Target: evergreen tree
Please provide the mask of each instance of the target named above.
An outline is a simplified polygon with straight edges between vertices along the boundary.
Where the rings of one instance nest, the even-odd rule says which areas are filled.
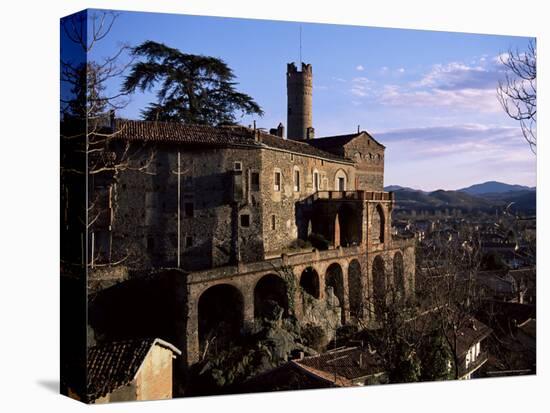
[[[123,92],[133,93],[137,90],[146,91],[158,86],[156,91],[157,101],[150,104],[142,113],[143,119],[150,120],[176,121],[193,124],[220,125],[236,124],[236,113],[264,115],[262,109],[251,97],[236,90],[235,76],[231,68],[221,59],[207,56],[188,54],[154,41],[147,41],[132,49],[133,57],[145,59],[133,64],[132,68],[123,85]]]

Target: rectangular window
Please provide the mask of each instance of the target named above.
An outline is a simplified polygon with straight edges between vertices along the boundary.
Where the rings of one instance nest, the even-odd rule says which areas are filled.
[[[193,178],[190,176],[184,176],[183,179],[183,188],[184,192],[192,192],[193,190]]]
[[[277,216],[273,215],[271,217],[271,229],[274,230],[276,229],[276,217]]]
[[[314,172],[313,177],[313,183],[314,189],[315,191],[319,191],[320,187],[319,182],[319,174],[318,172]]]
[[[260,180],[259,173],[257,172],[252,172],[251,175],[251,190],[254,191],[259,191],[260,187]]]
[[[242,214],[240,217],[240,223],[241,227],[249,227],[250,225],[250,215],[246,214]]]
[[[294,154],[291,153],[290,156],[291,161],[294,161]]]
[[[242,162],[238,161],[234,162],[234,170],[237,171],[241,171],[242,169]]]
[[[294,173],[294,191],[299,192],[300,190],[300,171],[296,170]]]
[[[275,172],[274,177],[274,190],[277,191],[281,191],[281,173],[279,172]]]
[[[185,247],[188,248],[193,246],[193,237],[191,236],[186,236],[185,241]]]
[[[191,202],[186,202],[184,205],[184,209],[185,217],[193,217],[194,215],[194,204]]]
[[[338,190],[341,191],[345,191],[345,179],[343,177],[339,177],[338,180]]]

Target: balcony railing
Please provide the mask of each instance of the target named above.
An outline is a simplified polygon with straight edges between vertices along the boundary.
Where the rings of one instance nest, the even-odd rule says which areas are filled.
[[[357,190],[355,191],[318,191],[313,194],[313,199],[314,201],[319,199],[324,200],[345,200],[380,201],[394,201],[394,196],[393,192],[373,191],[369,191]]]

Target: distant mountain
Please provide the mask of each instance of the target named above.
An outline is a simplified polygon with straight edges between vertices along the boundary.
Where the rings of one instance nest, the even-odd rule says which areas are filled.
[[[515,191],[533,191],[536,189],[525,186],[519,185],[513,185],[494,181],[484,182],[486,183],[476,184],[459,190],[460,192],[464,192],[473,195],[497,194]]]
[[[395,191],[402,190],[415,191],[424,193],[426,191],[418,190],[413,188],[400,186],[401,185],[390,185],[385,187],[384,186],[384,191],[392,192]]]
[[[502,209],[509,205],[512,210],[530,214],[536,213],[536,191],[530,188],[522,190],[519,189],[502,192],[494,192],[483,194],[471,194],[462,190],[456,191],[438,190],[431,192],[426,192],[403,187],[400,189],[391,189],[398,186],[393,186],[384,188],[393,192],[395,197],[397,209],[414,210],[457,209],[464,211],[482,210],[487,211],[492,211],[496,208]]]
[[[439,190],[431,192],[425,192],[417,190],[405,189],[401,189],[394,191],[393,190],[397,205],[401,208],[414,209],[420,208],[423,209],[446,208],[458,208],[467,210],[478,209],[486,209],[491,207],[494,202],[459,191],[451,191]]]

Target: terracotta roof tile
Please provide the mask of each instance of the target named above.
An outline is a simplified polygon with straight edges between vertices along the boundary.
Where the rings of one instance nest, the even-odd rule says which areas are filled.
[[[175,122],[162,122],[137,120],[115,119],[115,138],[133,141],[143,141],[195,145],[210,145],[214,146],[225,145],[242,145],[271,148],[293,152],[309,156],[342,162],[351,163],[352,161],[335,154],[327,152],[305,142],[300,142],[281,138],[258,130],[259,139],[255,139],[254,130],[243,126],[226,126],[216,127],[204,125],[191,125]]]
[[[364,134],[365,135],[377,144],[383,148],[385,147],[379,142],[371,135],[365,131],[360,131],[362,132],[349,134],[323,137],[316,138],[308,141],[309,144],[318,148],[327,150],[329,148],[340,147],[348,143],[352,140]]]

